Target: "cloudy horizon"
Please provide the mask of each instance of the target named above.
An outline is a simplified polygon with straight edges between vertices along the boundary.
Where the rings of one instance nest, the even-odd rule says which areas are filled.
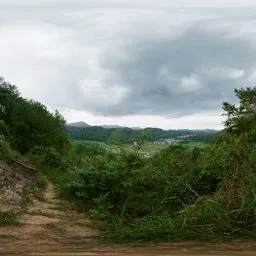
[[[102,125],[107,124],[134,127],[157,127],[165,129],[201,129],[206,128],[221,129],[223,120],[221,106],[223,101],[235,102],[234,88],[256,85],[256,4],[252,1],[218,0],[214,2],[214,6],[209,2],[197,0],[191,6],[191,1],[182,0],[177,7],[175,1],[115,0],[77,0],[73,1],[63,0],[44,0],[33,3],[23,0],[10,0],[5,3],[0,3],[0,75],[10,82],[17,85],[23,96],[40,101],[50,109],[58,109],[69,122],[84,121],[92,125]]]

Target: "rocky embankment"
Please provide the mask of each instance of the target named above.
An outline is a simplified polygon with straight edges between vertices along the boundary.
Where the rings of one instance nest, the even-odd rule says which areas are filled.
[[[18,213],[22,211],[26,203],[30,201],[31,195],[36,189],[36,171],[34,168],[15,160],[0,160],[0,212],[7,212]]]
[[[79,213],[73,209],[71,204],[64,200],[59,199],[55,193],[55,189],[53,184],[49,182],[47,187],[43,193],[39,194],[36,183],[36,171],[22,163],[12,161],[8,162],[0,161],[0,211],[2,218],[14,213],[17,217],[15,222],[6,224],[2,222],[0,226],[0,255],[8,255],[9,253],[30,252],[39,252],[53,250],[63,250],[75,248],[87,249],[96,246],[95,237],[98,233],[94,226],[93,222],[86,217],[84,213]]]

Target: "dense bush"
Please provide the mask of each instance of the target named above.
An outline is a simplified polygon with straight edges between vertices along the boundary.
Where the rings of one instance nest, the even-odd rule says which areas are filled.
[[[7,126],[5,124],[4,120],[1,120],[0,118],[0,135],[2,135],[8,137],[9,137],[9,130]]]
[[[47,166],[49,168],[62,168],[67,167],[67,163],[64,159],[62,155],[53,148],[49,147],[44,147],[38,146],[30,150],[30,151],[27,155],[30,159],[32,161],[40,167],[42,168]]]
[[[125,221],[129,221],[134,218],[155,214],[160,214],[167,211],[172,215],[185,206],[196,201],[202,195],[215,192],[222,179],[217,177],[215,172],[207,171],[207,166],[202,166],[203,162],[207,157],[206,153],[201,149],[196,149],[192,151],[182,146],[171,146],[149,160],[143,159],[138,154],[129,153],[125,153],[117,155],[109,153],[96,155],[93,157],[89,154],[83,155],[84,165],[71,173],[68,184],[63,184],[63,190],[68,190],[71,197],[81,199],[86,204],[94,207],[94,212],[97,208],[105,211],[100,213],[107,216],[116,215],[122,215]]]

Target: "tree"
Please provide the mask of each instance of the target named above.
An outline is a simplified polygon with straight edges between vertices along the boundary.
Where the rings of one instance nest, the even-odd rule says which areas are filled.
[[[245,133],[251,131],[256,134],[256,87],[251,88],[247,87],[248,88],[235,89],[234,91],[239,100],[239,106],[225,102],[223,104],[223,109],[226,113],[227,119],[224,123],[227,131],[233,134],[240,135]]]
[[[9,137],[9,130],[7,126],[5,124],[4,120],[1,120],[0,118],[0,137],[2,135],[6,137]]]
[[[10,119],[9,113],[12,111],[13,103],[14,101],[20,97],[17,87],[6,82],[5,82],[4,78],[0,77],[0,118],[6,120],[6,119]]]
[[[6,83],[3,78],[0,78],[0,119],[2,119],[8,130],[10,135],[10,139],[13,146],[20,151],[24,153],[36,146],[43,146],[52,147],[61,152],[67,143],[67,134],[65,128],[65,119],[57,112],[54,114],[50,113],[44,105],[39,102],[32,100],[28,100],[20,96],[20,94],[16,86]]]

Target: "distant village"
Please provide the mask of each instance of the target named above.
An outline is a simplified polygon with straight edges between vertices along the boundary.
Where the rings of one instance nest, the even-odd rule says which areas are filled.
[[[177,145],[181,143],[184,139],[195,136],[193,135],[186,135],[184,136],[179,136],[175,138],[161,139],[156,141],[150,142],[148,142],[148,144],[163,145]],[[149,158],[156,154],[159,151],[157,150],[150,150],[152,151],[142,153],[144,158]],[[134,145],[137,145],[137,141],[134,141]]]
[[[184,136],[179,136],[175,138],[171,138],[156,140],[158,141],[148,142],[150,144],[167,145],[177,145],[181,143],[184,139],[194,136],[195,135],[186,135]],[[137,145],[137,141],[134,141],[134,145]]]
[[[153,144],[169,145],[175,145],[180,144],[180,142],[187,138],[194,136],[195,135],[187,135],[183,136],[180,136],[176,138],[161,139],[157,141],[154,141]]]

